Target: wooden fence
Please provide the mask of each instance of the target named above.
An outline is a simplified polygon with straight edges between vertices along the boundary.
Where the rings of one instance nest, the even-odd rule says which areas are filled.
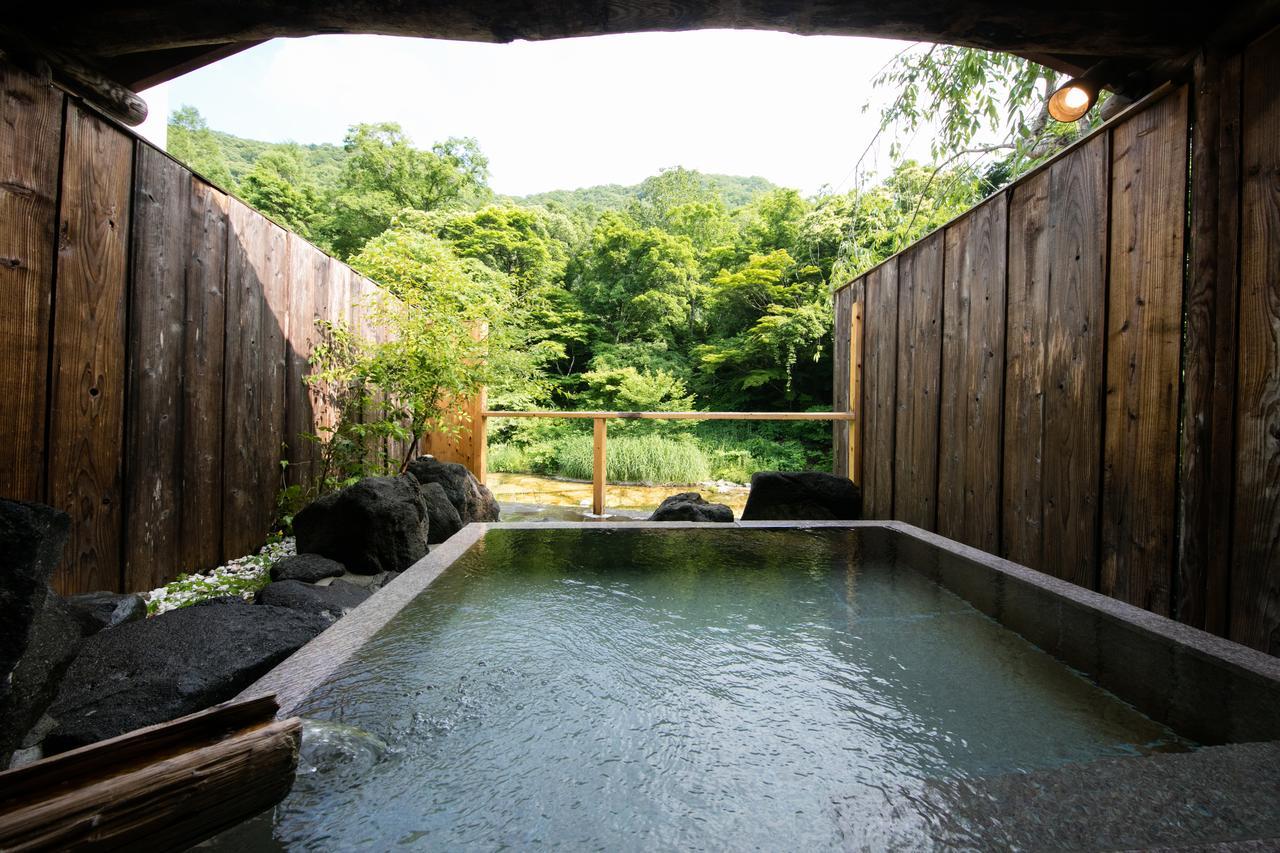
[[[1272,32],[1238,54],[1202,56],[1193,83],[1163,90],[1049,163],[836,292],[836,408],[851,395],[861,416],[850,438],[836,429],[837,467],[859,471],[869,517],[900,519],[1273,654],[1280,654],[1280,96],[1280,33]]]
[[[186,571],[208,568],[259,548],[271,527],[281,486],[307,476],[318,450],[300,436],[334,420],[332,407],[303,381],[320,319],[345,321],[369,338],[386,337],[365,315],[378,286],[193,174],[163,153],[43,81],[0,61],[0,325],[0,496],[45,502],[72,514],[72,533],[55,584],[63,592],[148,589]]]

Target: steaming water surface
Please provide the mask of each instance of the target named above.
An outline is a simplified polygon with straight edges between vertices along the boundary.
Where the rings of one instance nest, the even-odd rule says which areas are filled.
[[[791,849],[928,845],[935,821],[926,791],[949,780],[1046,768],[1097,758],[1188,747],[1186,743],[906,566],[863,556],[857,531],[494,530],[435,582],[309,699],[301,714],[357,728],[386,747],[374,762],[363,745],[355,768],[332,767],[343,759],[314,760],[276,816],[275,837],[293,849],[489,848],[559,844],[576,848]]]

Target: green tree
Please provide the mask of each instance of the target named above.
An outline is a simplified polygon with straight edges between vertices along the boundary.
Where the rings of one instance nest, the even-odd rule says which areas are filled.
[[[429,211],[483,196],[487,191],[487,160],[472,139],[451,139],[436,145],[430,152],[416,149],[397,123],[357,124],[348,133],[343,146],[347,154],[339,179],[339,188],[333,200],[330,219],[325,229],[329,242],[339,255],[350,258],[370,239],[387,229],[396,215],[406,209]]]
[[[227,189],[235,189],[228,166],[226,157],[214,133],[209,129],[205,120],[194,106],[184,105],[170,113],[167,128],[167,150],[175,158],[217,185]]]
[[[320,193],[312,179],[300,149],[296,146],[280,146],[268,150],[260,156],[243,182],[240,191],[244,200],[256,209],[309,240],[313,238],[322,203]]]

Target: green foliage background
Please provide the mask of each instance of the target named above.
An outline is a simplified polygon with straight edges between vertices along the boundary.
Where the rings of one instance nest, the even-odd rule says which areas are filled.
[[[1041,106],[1057,75],[1024,60],[962,48],[908,48],[875,82],[898,93],[881,115],[882,132],[915,133],[934,122],[933,165],[899,159],[890,175],[846,192],[808,196],[757,177],[708,175],[675,166],[632,186],[607,185],[514,198],[495,195],[488,186],[488,162],[477,140],[452,138],[421,148],[394,123],[354,125],[341,146],[263,143],[213,131],[194,108],[183,106],[170,117],[170,153],[263,212],[382,283],[419,313],[405,323],[405,344],[383,349],[351,375],[397,397],[413,433],[439,424],[441,401],[483,381],[490,385],[490,407],[634,410],[828,410],[831,398],[831,291],[952,218],[1089,128],[1096,114],[1078,126],[1052,125]],[[742,481],[763,468],[829,467],[830,427],[824,423],[644,422],[611,426],[611,477],[631,481],[695,482],[712,477]],[[492,422],[492,469],[587,476],[591,442],[579,422],[506,420]],[[486,345],[465,345],[464,328],[488,328]]]

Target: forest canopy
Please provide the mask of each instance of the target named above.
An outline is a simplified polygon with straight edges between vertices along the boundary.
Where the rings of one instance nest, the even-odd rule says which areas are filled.
[[[489,186],[489,163],[477,139],[413,140],[394,122],[353,125],[340,146],[257,142],[212,130],[193,106],[176,109],[169,122],[170,153],[272,218],[392,289],[425,292],[422,277],[440,273],[440,286],[520,308],[496,314],[492,321],[520,326],[509,330],[532,360],[490,391],[491,406],[577,409],[825,410],[831,408],[831,292],[961,212],[1089,128],[1097,113],[1076,126],[1048,123],[1040,102],[1057,75],[1024,60],[972,50],[923,46],[903,52],[876,82],[897,94],[881,115],[882,133],[892,141],[930,126],[936,134],[931,165],[897,157],[890,173],[842,193],[804,194],[757,177],[709,175],[675,165],[632,186],[609,185],[515,197],[497,196]],[[829,466],[829,427],[823,424],[689,425],[647,422],[620,428],[702,448],[705,471],[739,480],[758,467]],[[493,468],[565,472],[576,423],[496,423]]]

